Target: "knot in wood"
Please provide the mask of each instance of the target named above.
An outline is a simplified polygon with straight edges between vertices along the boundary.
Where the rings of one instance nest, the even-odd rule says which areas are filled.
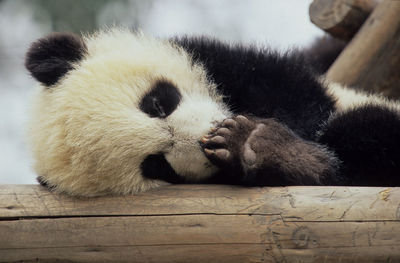
[[[295,244],[296,248],[314,248],[318,246],[318,241],[316,235],[310,231],[307,227],[304,226],[296,228],[293,232],[292,237],[292,242]]]

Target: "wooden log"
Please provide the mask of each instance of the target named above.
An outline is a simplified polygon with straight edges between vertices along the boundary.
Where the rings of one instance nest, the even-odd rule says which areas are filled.
[[[119,197],[77,198],[54,194],[37,185],[0,185],[0,262],[151,262],[400,262],[400,188],[366,187],[296,187],[254,188],[208,185],[173,185],[135,195]]]
[[[310,20],[318,27],[337,38],[345,40],[350,40],[356,33],[363,24],[369,15],[379,2],[379,0],[314,0],[309,7]]]
[[[327,79],[336,82],[350,86],[355,86],[370,92],[377,92],[392,98],[400,98],[400,1],[394,0],[385,0],[377,6],[358,33],[347,46],[336,60],[327,73]]]

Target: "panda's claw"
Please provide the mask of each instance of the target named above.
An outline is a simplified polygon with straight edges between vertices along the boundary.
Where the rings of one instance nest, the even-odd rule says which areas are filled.
[[[204,144],[205,144],[209,142],[210,140],[210,135],[205,135],[199,140]]]

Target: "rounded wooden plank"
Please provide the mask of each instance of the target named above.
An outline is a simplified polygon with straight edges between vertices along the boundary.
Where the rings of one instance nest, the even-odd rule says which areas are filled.
[[[317,26],[335,37],[345,40],[350,40],[356,33],[378,3],[378,0],[314,0],[309,7],[310,20]]]
[[[400,97],[400,22],[400,1],[392,0],[385,0],[377,6],[357,34],[342,52],[331,67],[327,73],[327,80],[337,82],[345,85],[358,87],[367,91],[377,92],[390,97]]]
[[[0,187],[0,220],[19,218],[33,218],[102,216],[131,215],[160,215],[183,214],[220,214],[279,215],[286,221],[371,221],[378,220],[385,221],[400,220],[400,188],[370,187],[311,187],[307,186],[250,188],[220,185],[172,185],[131,196],[122,196],[91,198],[76,198],[64,195],[54,194],[39,186],[4,185]],[[2,192],[1,187],[9,190]]]

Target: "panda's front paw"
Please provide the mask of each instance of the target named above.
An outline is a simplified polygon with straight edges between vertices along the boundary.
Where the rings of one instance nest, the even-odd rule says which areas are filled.
[[[247,147],[245,143],[251,133],[255,128],[257,124],[253,121],[242,115],[239,115],[232,118],[225,119],[222,123],[209,134],[204,136],[201,140],[205,155],[216,165],[222,167],[228,166],[232,168],[238,166],[243,161],[255,161],[255,155],[254,151]]]
[[[285,125],[271,118],[267,119],[256,119],[239,115],[232,118],[224,120],[218,127],[209,134],[202,138],[202,146],[205,154],[208,159],[223,170],[235,175],[243,176],[241,179],[243,183],[260,186],[269,185],[288,185],[292,184],[319,185],[334,177],[339,166],[339,163],[333,153],[332,153],[323,146],[313,142],[305,140],[296,134]]]

